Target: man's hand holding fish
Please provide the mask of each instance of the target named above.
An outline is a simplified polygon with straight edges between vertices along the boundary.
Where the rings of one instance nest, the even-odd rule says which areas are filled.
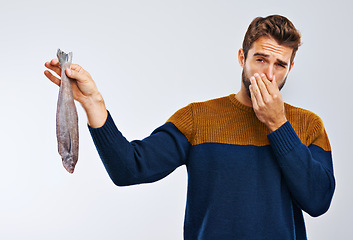
[[[71,68],[66,70],[66,75],[75,81],[72,82],[73,97],[81,104],[85,111],[87,115],[88,124],[92,127],[97,128],[103,126],[107,118],[107,111],[102,97],[97,88],[95,83],[92,78],[90,74],[86,71],[79,65],[75,64],[71,64]],[[53,59],[50,61],[45,63],[45,67],[53,71],[60,76],[61,72],[60,65],[58,59]],[[47,69],[44,73],[48,79],[54,83],[59,86],[60,86],[61,79],[55,76],[49,71]]]

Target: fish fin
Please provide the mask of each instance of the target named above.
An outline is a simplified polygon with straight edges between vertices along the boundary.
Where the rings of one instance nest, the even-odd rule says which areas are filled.
[[[72,52],[70,52],[67,54],[59,49],[57,51],[57,55],[60,65],[62,65],[67,62],[71,64],[72,62]]]

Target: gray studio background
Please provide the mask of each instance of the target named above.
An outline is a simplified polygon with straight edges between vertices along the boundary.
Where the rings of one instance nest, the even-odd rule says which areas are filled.
[[[80,156],[75,172],[72,176],[64,170],[57,150],[55,119],[58,88],[43,75],[45,61],[55,58],[57,48],[75,53],[72,59],[90,72],[105,100],[107,106],[120,129],[129,140],[144,138],[169,118],[175,111],[191,102],[200,101],[235,93],[240,89],[240,68],[237,59],[237,53],[248,25],[255,16],[266,16],[270,14],[281,14],[287,16],[302,33],[303,44],[298,51],[294,68],[289,76],[283,92],[284,99],[291,104],[308,109],[318,114],[323,120],[332,145],[337,186],[331,208],[326,214],[318,218],[305,215],[309,239],[327,240],[334,239],[353,239],[353,230],[350,219],[353,213],[352,142],[352,47],[352,4],[349,0],[323,1],[265,1],[195,0],[63,1],[1,1],[0,16],[0,69],[0,128],[0,239],[117,239],[182,240],[184,210],[186,197],[186,167],[181,167],[164,179],[156,183],[121,188],[114,186],[104,169],[88,132],[85,114],[78,103],[80,135]]]

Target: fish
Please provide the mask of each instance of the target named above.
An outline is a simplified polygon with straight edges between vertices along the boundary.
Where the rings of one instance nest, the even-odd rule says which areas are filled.
[[[68,77],[65,72],[66,69],[70,68],[72,61],[72,52],[66,53],[58,49],[57,51],[57,55],[61,69],[61,80],[59,92],[58,96],[56,118],[56,131],[58,146],[58,151],[62,159],[62,163],[64,167],[69,173],[73,173],[78,160],[79,144],[78,117],[76,107],[74,101],[73,92],[71,83],[73,80]]]

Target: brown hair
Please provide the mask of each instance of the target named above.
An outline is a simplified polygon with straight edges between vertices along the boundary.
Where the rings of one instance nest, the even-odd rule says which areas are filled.
[[[301,44],[301,36],[297,29],[294,26],[292,22],[285,17],[278,15],[271,15],[264,18],[258,17],[253,20],[249,26],[244,38],[243,45],[244,56],[246,60],[246,58],[249,50],[254,42],[263,36],[271,37],[276,40],[278,44],[293,48],[291,59],[291,63],[293,62],[296,52]]]

